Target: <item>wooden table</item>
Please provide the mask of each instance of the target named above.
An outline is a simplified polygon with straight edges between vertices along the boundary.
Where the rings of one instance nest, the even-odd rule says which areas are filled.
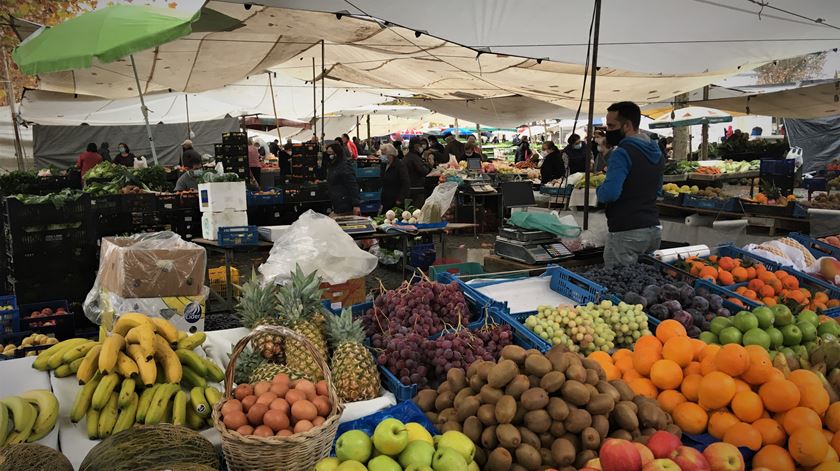
[[[269,250],[273,247],[273,243],[261,240],[258,241],[256,245],[246,245],[224,246],[219,245],[218,241],[200,238],[196,238],[191,241],[200,245],[209,251],[224,254],[225,264],[226,286],[226,295],[223,297],[218,293],[211,289],[210,292],[224,307],[219,311],[232,311],[234,307],[233,292],[233,287],[231,271],[234,257],[234,252],[238,251],[257,250]],[[209,267],[208,265],[206,276],[208,286],[210,285],[209,274]]]

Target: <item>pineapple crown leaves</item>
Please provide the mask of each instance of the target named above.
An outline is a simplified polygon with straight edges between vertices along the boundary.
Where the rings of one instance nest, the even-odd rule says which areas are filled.
[[[278,289],[275,297],[277,305],[276,310],[280,312],[285,319],[292,324],[309,319],[314,314],[322,309],[320,301],[323,291],[320,287],[321,281],[316,272],[312,272],[308,275],[304,274],[299,265],[296,265],[295,271],[291,273],[290,280]]]
[[[354,319],[350,309],[345,309],[338,315],[329,315],[326,317],[327,321],[327,330],[330,341],[333,348],[338,348],[341,344],[349,342],[354,343],[363,344],[365,339],[365,332],[361,319]]]
[[[241,286],[239,301],[236,307],[236,311],[241,319],[244,326],[248,328],[253,328],[260,324],[263,320],[277,317],[277,310],[275,304],[275,294],[277,290],[275,285],[270,283],[264,285],[260,283],[259,277],[257,276],[256,272],[252,267],[252,273],[250,279]]]

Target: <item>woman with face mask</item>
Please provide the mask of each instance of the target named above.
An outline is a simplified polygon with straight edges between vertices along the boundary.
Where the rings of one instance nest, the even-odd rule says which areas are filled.
[[[113,163],[129,167],[133,167],[135,158],[134,154],[130,152],[129,147],[124,143],[118,143],[118,151],[117,155],[113,158]]]
[[[586,159],[588,158],[588,153],[580,136],[576,134],[571,134],[567,141],[568,145],[563,150],[564,161],[566,161],[568,174],[583,172],[585,172]]]
[[[391,144],[383,144],[380,148],[381,155],[380,156],[383,177],[381,198],[382,206],[381,210],[383,213],[395,207],[403,207],[405,200],[409,195],[409,191],[411,184],[408,170],[404,161],[397,158],[398,153],[395,147]]]
[[[410,182],[410,193],[413,207],[421,208],[425,200],[425,178],[432,169],[428,162],[423,156],[422,138],[418,137],[412,137],[409,142],[409,150],[404,159],[408,171]]]
[[[346,156],[339,140],[329,145],[326,150],[326,160],[324,164],[326,168],[328,190],[332,204],[332,211],[330,217],[354,215],[360,215],[360,198],[359,189],[354,170]]]

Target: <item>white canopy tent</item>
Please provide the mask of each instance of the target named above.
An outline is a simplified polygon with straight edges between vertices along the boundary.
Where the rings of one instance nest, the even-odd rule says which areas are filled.
[[[825,83],[803,87],[790,88],[778,91],[763,93],[742,93],[736,96],[706,100],[699,100],[690,104],[707,107],[734,113],[743,114],[773,116],[788,118],[807,119],[826,117],[840,115],[840,81],[832,81]]]

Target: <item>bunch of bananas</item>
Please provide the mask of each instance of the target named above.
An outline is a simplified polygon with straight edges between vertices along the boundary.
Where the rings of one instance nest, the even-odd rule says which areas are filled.
[[[10,396],[0,399],[0,446],[21,443],[31,443],[41,439],[52,431],[56,423],[59,410],[59,402],[50,390],[36,389],[14,396]]]
[[[42,352],[33,363],[33,367],[40,370],[52,370],[58,378],[75,374],[81,386],[73,405],[70,418],[75,423],[86,417],[88,438],[104,438],[137,424],[173,423],[199,430],[207,425],[213,405],[221,399],[220,390],[208,385],[208,381],[217,383],[224,380],[224,373],[218,365],[193,351],[205,341],[206,335],[202,332],[189,335],[185,332],[179,332],[174,325],[161,318],[152,318],[140,313],[125,313],[117,320],[110,335],[100,334],[100,341],[84,339],[70,339],[59,343]]]
[[[56,338],[48,336],[44,334],[32,334],[22,339],[20,345],[16,345],[11,343],[4,346],[0,345],[0,354],[9,357],[15,357],[15,350],[23,349],[29,347],[47,345],[52,345],[58,342]],[[37,355],[37,351],[28,351],[25,356],[32,356]]]

